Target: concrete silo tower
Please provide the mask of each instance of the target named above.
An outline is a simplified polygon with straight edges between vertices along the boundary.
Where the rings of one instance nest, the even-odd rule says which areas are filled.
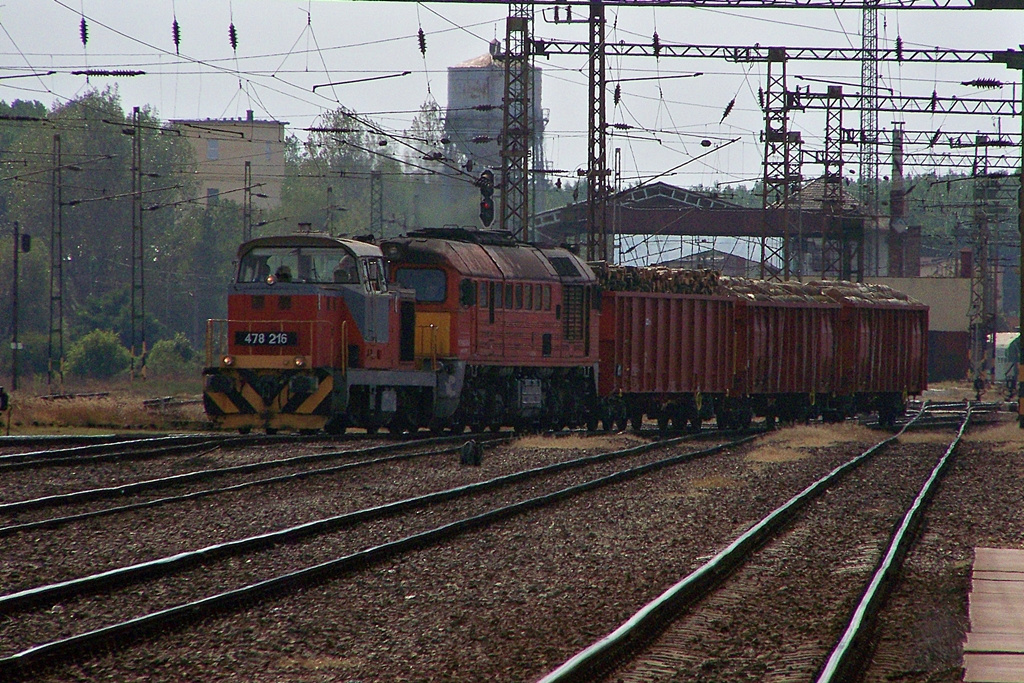
[[[503,118],[504,66],[500,59],[500,42],[492,41],[489,53],[448,68],[448,93],[445,126],[447,135],[458,150],[474,163],[474,173],[487,167],[499,173],[502,166],[500,154],[501,147],[500,138]],[[533,92],[531,130],[532,136],[531,151],[533,168],[544,168],[543,137],[545,122],[541,105],[541,69],[534,67],[531,82]]]

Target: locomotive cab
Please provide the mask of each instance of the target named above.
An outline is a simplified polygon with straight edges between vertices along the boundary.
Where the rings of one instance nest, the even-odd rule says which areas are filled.
[[[209,321],[207,333],[204,402],[208,414],[217,425],[245,432],[253,428],[339,431],[352,424],[372,430],[389,423],[395,414],[398,388],[406,383],[433,385],[432,377],[416,376],[413,359],[413,292],[388,286],[382,253],[376,245],[324,235],[304,234],[261,238],[244,243],[239,249],[236,276],[228,292],[228,319]]]

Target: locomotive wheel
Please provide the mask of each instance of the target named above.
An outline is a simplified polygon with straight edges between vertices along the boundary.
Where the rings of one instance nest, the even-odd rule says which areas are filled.
[[[657,420],[659,435],[663,437],[668,433],[669,422],[669,418],[667,414],[663,412],[658,416]],[[636,429],[635,422],[633,427]]]
[[[266,435],[275,435],[280,431],[276,428],[272,428],[268,427],[265,431]]]
[[[368,435],[372,435],[377,434],[378,430],[379,430],[379,426],[375,425],[373,426],[368,426],[364,429]]]
[[[643,412],[635,412],[630,417],[630,421],[633,431],[639,434],[642,430],[643,418]]]
[[[341,435],[345,433],[347,426],[347,422],[344,416],[336,416],[329,419],[324,426],[324,431],[330,435]]]
[[[696,434],[700,433],[702,426],[702,417],[698,415],[690,418],[688,427],[687,431],[690,433]]]
[[[251,427],[242,427],[237,430],[240,435],[246,435],[250,433],[251,431]]]

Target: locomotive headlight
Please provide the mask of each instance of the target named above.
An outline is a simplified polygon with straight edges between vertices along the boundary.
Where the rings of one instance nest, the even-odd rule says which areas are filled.
[[[222,365],[229,367],[234,365],[235,360],[232,355],[225,355],[222,359]]]
[[[271,285],[275,284],[277,280],[273,274],[267,276],[265,281],[267,285]]]
[[[300,368],[305,366],[305,358],[302,356],[296,356],[293,361],[295,366]]]

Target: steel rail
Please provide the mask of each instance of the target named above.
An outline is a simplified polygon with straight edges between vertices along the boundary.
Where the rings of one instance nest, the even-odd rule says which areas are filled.
[[[0,435],[0,447],[15,447],[25,445],[30,446],[52,444],[91,444],[104,443],[108,444],[140,438],[156,438],[170,435],[163,433],[141,435],[137,433],[131,434],[109,434],[85,435]]]
[[[933,470],[904,516],[892,537],[886,552],[870,581],[843,634],[816,679],[816,683],[832,683],[854,679],[867,645],[867,634],[873,629],[879,612],[894,584],[930,501],[949,466],[971,420],[971,407],[968,406],[957,434]]]
[[[554,463],[486,480],[309,522],[284,529],[208,546],[199,549],[122,567],[78,578],[25,590],[0,596],[0,615],[33,605],[76,596],[155,575],[165,575],[219,557],[229,556],[336,530],[345,526],[393,515],[407,510],[499,488],[516,482],[645,452],[695,438],[694,435],[639,446],[623,450],[596,454],[558,463]],[[724,445],[695,452],[703,455],[757,437],[752,435]]]
[[[216,441],[226,438],[210,435],[176,435],[116,441],[57,449],[0,455],[0,469],[19,469],[38,465],[75,464],[92,460],[116,459],[129,455],[144,456],[152,453],[161,454],[167,446],[157,445],[168,443],[173,444],[168,448],[175,448],[183,445],[188,446],[198,443]],[[141,448],[147,446],[157,446],[151,449]]]
[[[421,446],[465,439],[460,436],[430,438],[412,442],[407,441],[397,444],[387,444],[361,449],[309,454],[274,460],[196,471],[107,487],[81,490],[0,504],[0,514],[19,512],[31,509],[109,498],[203,480],[230,474],[242,474],[353,455],[366,455],[403,449],[413,444]]]
[[[0,457],[0,470],[23,469],[34,466],[79,465],[84,463],[148,458],[174,452],[174,447],[167,448],[133,450],[135,445],[142,445],[157,440],[167,439],[188,442],[194,444],[206,441],[223,446],[241,446],[255,444],[302,443],[326,441],[332,442],[354,440],[355,435],[343,436],[303,435],[290,434],[270,435],[183,434],[164,437],[145,438],[126,442],[122,441],[109,444],[12,454]],[[401,437],[404,441],[420,438],[414,435]],[[128,449],[119,450],[119,446],[128,444]]]
[[[851,460],[837,467],[773,511],[710,560],[646,605],[616,629],[580,652],[540,679],[537,683],[565,683],[596,680],[628,653],[657,635],[670,620],[683,608],[697,601],[718,584],[770,538],[780,532],[801,509],[846,474],[865,462],[876,453],[897,439],[906,430],[906,426],[897,433],[881,441]],[[924,407],[914,418],[924,414]]]
[[[625,470],[439,526],[432,529],[269,579],[81,634],[36,646],[7,657],[0,658],[0,678],[26,674],[33,668],[60,658],[70,658],[98,645],[121,646],[153,630],[171,628],[188,621],[201,619],[233,608],[321,582],[347,571],[355,570],[398,555],[456,537],[462,533],[500,521],[533,509],[559,502],[567,498],[720,451],[756,439],[754,435],[709,448],[681,454]],[[674,439],[615,452],[620,455],[629,451],[643,451],[672,445],[692,437]],[[586,460],[614,455],[610,453],[579,459]]]
[[[45,528],[50,529],[74,522],[144,509],[149,509],[169,504],[240,491],[252,487],[295,481],[306,478],[340,473],[349,470],[381,464],[450,453],[460,450],[462,446],[456,445],[441,449],[404,453],[309,470],[244,482],[232,485],[187,493],[81,513],[10,525],[0,527],[0,538],[28,531]],[[485,447],[506,439],[506,437],[497,437],[479,443]],[[338,454],[359,453],[361,451],[345,451]]]

